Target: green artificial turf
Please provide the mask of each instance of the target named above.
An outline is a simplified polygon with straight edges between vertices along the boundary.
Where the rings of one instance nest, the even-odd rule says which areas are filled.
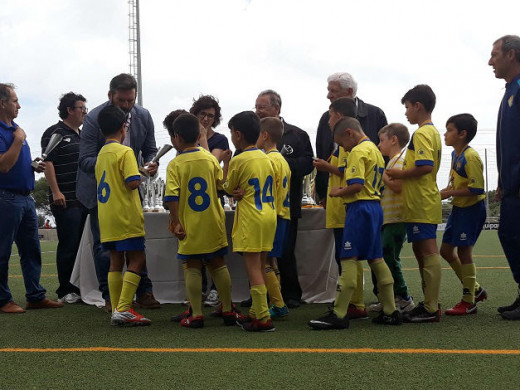
[[[0,352],[0,366],[2,370],[0,389],[107,389],[124,388],[171,389],[443,389],[516,389],[520,355],[402,354],[396,350],[412,348],[469,350],[520,350],[519,323],[503,321],[497,316],[496,307],[514,301],[516,289],[509,269],[487,268],[477,270],[477,280],[489,291],[489,300],[479,304],[479,314],[460,318],[443,316],[440,323],[426,324],[406,324],[396,327],[375,326],[370,320],[351,321],[350,329],[339,331],[311,331],[306,322],[328,310],[325,304],[304,305],[292,311],[288,319],[275,322],[277,331],[264,334],[249,334],[237,327],[224,327],[219,319],[209,317],[210,308],[205,308],[206,320],[204,329],[185,329],[169,321],[170,316],[185,309],[180,305],[165,305],[159,310],[142,310],[153,322],[152,326],[143,328],[114,328],[109,325],[109,316],[100,309],[82,304],[71,305],[55,310],[31,311],[21,315],[0,315],[0,348],[75,348],[98,347],[153,348],[360,348],[395,349],[397,353],[321,353],[141,352]],[[507,267],[495,232],[484,232],[474,251],[477,267]],[[43,262],[41,283],[47,288],[49,297],[54,298],[57,281],[54,261],[56,242],[42,242]],[[442,271],[441,302],[444,309],[453,306],[461,298],[461,287],[453,272],[447,269]],[[403,251],[403,268],[411,293],[417,301],[421,299],[419,276],[410,246],[406,245]],[[9,283],[15,299],[19,304],[24,304],[24,287],[17,255],[11,257]],[[366,270],[365,300],[367,304],[374,300],[369,274]]]

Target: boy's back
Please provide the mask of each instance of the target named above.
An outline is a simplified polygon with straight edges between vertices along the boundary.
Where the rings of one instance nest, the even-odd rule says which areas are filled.
[[[98,192],[98,210],[101,242],[117,241],[135,237],[141,237],[145,236],[144,227],[144,216],[138,192],[129,190],[125,187],[125,182],[140,178],[136,160],[132,149],[117,142],[109,142],[103,146],[98,155],[95,170]]]
[[[441,158],[442,145],[439,133],[433,124],[427,124],[418,128],[412,136],[408,146],[404,162],[403,169],[410,169],[415,166],[428,165],[432,166],[433,170],[429,173],[418,177],[403,180],[403,219],[407,222],[412,222],[432,224],[438,224],[442,222],[441,199],[436,180],[437,173],[439,169]]]
[[[165,196],[165,201],[179,201],[179,220],[186,233],[186,238],[179,241],[178,253],[185,255],[211,253],[227,246],[227,242],[225,230],[225,215],[217,194],[217,181],[223,179],[223,172],[216,158],[212,154],[200,148],[183,151],[169,163],[167,170],[167,182]]]
[[[275,185],[273,189],[275,196],[275,205],[277,216],[278,216],[284,219],[290,219],[290,214],[289,191],[291,175],[290,167],[285,159],[278,150],[274,149],[266,152],[272,164],[274,173],[274,183]]]

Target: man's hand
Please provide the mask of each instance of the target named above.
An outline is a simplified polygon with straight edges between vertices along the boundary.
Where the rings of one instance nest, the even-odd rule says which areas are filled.
[[[66,208],[66,201],[64,196],[62,192],[58,191],[58,192],[52,194],[53,198],[53,204],[57,206]]]
[[[37,157],[34,161],[38,162],[38,168],[33,168],[35,172],[39,173],[43,173],[45,171],[46,165],[44,161],[41,158]]]
[[[225,164],[229,163],[230,160],[232,156],[232,153],[230,149],[228,149],[221,152],[221,159]]]
[[[20,127],[18,127],[13,133],[14,138],[22,143],[26,138],[26,134],[24,130]]]
[[[245,190],[241,188],[238,188],[233,191],[233,198],[236,202],[241,201],[245,194]]]
[[[495,194],[495,200],[499,202],[503,201],[502,200],[502,195],[500,187],[497,187]],[[519,195],[520,197],[520,194]]]
[[[343,187],[335,187],[331,189],[329,194],[331,198],[332,197],[336,197],[340,196],[341,192],[342,191]]]
[[[313,166],[319,171],[325,171],[325,172],[329,171],[329,169],[330,163],[329,163],[325,160],[317,158],[314,158],[313,161]]]
[[[158,164],[154,162],[149,162],[146,164],[148,167],[148,171],[150,175],[150,176],[154,176],[157,172],[158,168]]]

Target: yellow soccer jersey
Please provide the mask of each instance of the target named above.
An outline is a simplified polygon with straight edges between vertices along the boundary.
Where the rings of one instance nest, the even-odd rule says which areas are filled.
[[[210,153],[200,148],[196,148],[179,153],[168,165],[164,202],[179,201],[179,220],[186,233],[186,237],[178,242],[178,254],[192,255],[212,253],[228,245],[226,236],[225,221],[225,214],[217,194],[217,182],[223,179],[223,172],[216,158]]]
[[[274,174],[274,185],[273,189],[275,196],[275,208],[278,216],[284,219],[290,219],[290,202],[289,198],[291,173],[289,165],[285,159],[277,149],[273,149],[266,152],[269,159],[270,159],[273,166]]]
[[[398,223],[403,222],[402,214],[403,202],[402,193],[396,193],[392,191],[389,187],[385,187],[383,193],[382,192],[381,204],[383,211],[383,225],[391,223]],[[404,159],[401,153],[391,158],[387,165],[387,169],[393,168],[402,170]]]
[[[344,228],[345,220],[345,200],[340,197],[330,197],[329,194],[330,190],[335,187],[344,187],[345,185],[344,179],[334,174],[329,174],[326,209],[326,228]],[[342,173],[345,170],[348,153],[342,147],[338,146],[330,157],[329,163],[338,168]]]
[[[474,195],[475,196],[465,196],[453,197],[452,202],[453,205],[459,207],[468,207],[477,203],[485,198],[484,191],[484,187],[483,164],[477,151],[468,146],[458,157],[454,150],[452,153],[452,164],[450,174],[450,184],[455,190],[469,188]]]
[[[118,241],[136,237],[141,237],[145,236],[144,225],[144,217],[138,190],[130,190],[126,188],[125,182],[129,182],[140,178],[135,156],[132,149],[114,141],[104,145],[98,155],[95,170],[97,185],[98,213],[101,242]]]
[[[228,194],[232,194],[233,190],[240,188],[245,191],[243,198],[238,203],[235,213],[232,235],[233,243],[233,251],[238,252],[257,252],[268,251],[272,249],[276,229],[277,219],[274,203],[273,188],[274,171],[269,158],[263,152],[256,148],[249,148],[230,160],[227,180],[223,187]]]
[[[405,222],[412,222],[434,224],[438,224],[442,222],[441,199],[436,180],[437,173],[440,165],[442,146],[439,134],[433,124],[429,123],[418,128],[412,136],[404,160],[403,169],[410,169],[416,166],[428,165],[434,167],[431,172],[423,176],[403,180],[403,218]]]
[[[363,189],[358,193],[342,198],[347,204],[362,200],[380,200],[381,193],[383,185],[382,176],[384,169],[384,160],[377,146],[366,136],[352,149],[347,158],[347,167],[345,170],[345,179],[347,186],[358,183],[363,185]]]

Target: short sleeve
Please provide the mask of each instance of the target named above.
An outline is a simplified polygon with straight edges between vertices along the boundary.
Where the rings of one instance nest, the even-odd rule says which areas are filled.
[[[173,159],[168,165],[166,179],[164,202],[179,201],[180,193],[180,182],[178,173],[176,168],[175,159]]]
[[[345,170],[345,180],[347,185],[358,184],[364,184],[365,172],[364,155],[361,150],[353,149],[349,154],[347,158],[347,167]]]
[[[433,146],[432,141],[428,135],[428,134],[423,131],[419,130],[414,133],[415,162],[415,166],[425,166],[423,165],[434,166]]]
[[[125,182],[130,182],[136,180],[140,180],[140,175],[134,153],[129,147],[124,153],[121,160],[121,169]]]
[[[468,187],[472,193],[479,195],[484,194],[484,187],[483,166],[482,162],[476,152],[468,156],[467,160],[466,169],[466,173],[468,181]]]

